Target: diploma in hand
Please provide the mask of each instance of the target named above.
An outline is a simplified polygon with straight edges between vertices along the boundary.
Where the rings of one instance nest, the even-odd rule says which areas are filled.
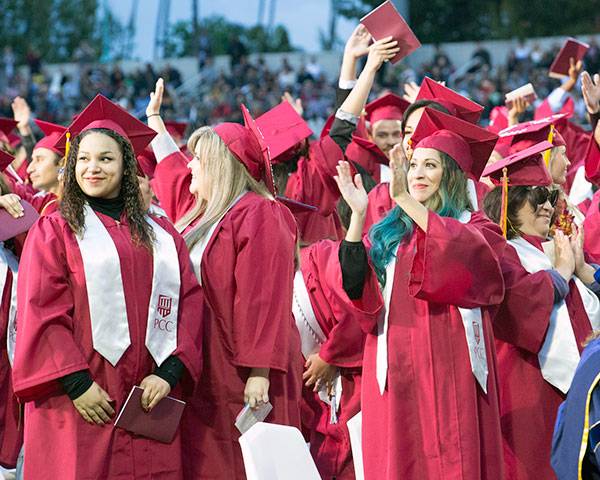
[[[253,410],[247,403],[236,418],[235,425],[242,434],[249,430],[252,426],[259,422],[263,422],[269,414],[273,408],[272,403],[268,402]]]

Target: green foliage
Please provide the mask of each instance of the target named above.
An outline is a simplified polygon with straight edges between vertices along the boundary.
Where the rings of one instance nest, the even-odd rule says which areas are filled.
[[[285,52],[293,50],[287,31],[283,26],[279,25],[274,28],[271,34],[262,26],[246,27],[229,21],[221,16],[212,16],[199,21],[199,31],[204,30],[209,37],[213,55],[227,54],[233,38],[238,39],[247,47],[249,53],[260,52]],[[165,56],[177,57],[194,55],[196,47],[194,38],[192,21],[178,21],[171,27],[165,47]]]
[[[0,30],[2,34],[0,38],[0,49],[7,45],[12,46],[19,61],[24,61],[29,50],[37,51],[46,62],[62,62],[72,60],[75,51],[82,41],[86,41],[95,48],[97,57],[101,54],[102,23],[98,15],[98,0],[0,0]]]
[[[597,0],[449,0],[410,0],[410,24],[421,41],[426,43],[496,39],[561,35],[575,35],[593,33],[597,31],[600,24],[600,13]],[[338,0],[338,12],[347,18],[358,19],[383,2],[383,0]]]

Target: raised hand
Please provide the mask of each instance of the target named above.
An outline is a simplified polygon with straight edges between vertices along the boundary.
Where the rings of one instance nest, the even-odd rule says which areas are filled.
[[[336,167],[338,174],[334,178],[337,184],[341,194],[350,207],[353,213],[361,216],[365,215],[368,203],[368,196],[362,182],[361,174],[356,174],[353,180],[351,173],[350,164],[345,161],[340,161]]]
[[[582,70],[583,65],[581,60],[578,60],[576,63],[574,58],[569,58],[570,64],[568,74],[570,79],[575,81],[576,82]]]
[[[574,257],[575,265],[575,272],[581,271],[586,265],[583,245],[584,243],[584,233],[583,228],[577,226],[573,223],[573,232],[569,238]]]
[[[165,397],[170,393],[171,388],[168,382],[157,375],[151,374],[144,378],[140,384],[140,386],[144,391],[141,398],[141,404],[143,409],[149,412]]]
[[[530,104],[526,99],[522,97],[515,98],[512,103],[512,106],[508,112],[508,121],[510,127],[519,123],[520,116],[523,114]]]
[[[162,104],[164,91],[164,82],[162,78],[159,78],[156,83],[154,92],[150,92],[150,99],[148,104],[146,108],[146,116],[155,115],[160,114],[160,109]]]
[[[408,160],[407,159],[401,144],[396,144],[390,152],[390,165],[392,176],[389,187],[390,197],[395,200],[396,200],[403,196],[408,194],[407,169]]]
[[[287,91],[281,96],[282,101],[287,101],[294,109],[300,116],[302,116],[304,111],[303,108],[302,100],[299,98],[294,99],[294,97]]]
[[[405,83],[404,86],[404,91],[403,98],[410,103],[414,103],[418,94],[420,88],[418,84],[414,82],[410,81],[412,82]]]
[[[351,56],[356,59],[363,57],[369,53],[369,45],[371,40],[371,36],[364,25],[359,24],[354,30],[345,45],[344,54]]]
[[[94,382],[87,391],[77,398],[72,401],[75,407],[84,420],[91,424],[103,425],[109,423],[115,412],[110,403],[112,400],[106,391],[103,390],[98,384]]]
[[[31,111],[29,106],[25,99],[19,96],[16,96],[11,104],[13,112],[13,116],[14,120],[18,122],[17,125],[18,130],[23,134],[26,135],[30,133],[29,123],[31,119]]]
[[[581,84],[582,94],[587,110],[590,114],[594,114],[600,112],[600,76],[597,72],[592,78],[588,72],[584,71],[581,75],[582,86]]]
[[[369,51],[365,68],[365,70],[376,71],[380,68],[383,63],[390,60],[399,52],[398,42],[394,40],[392,36],[389,36],[375,42],[369,47]]]

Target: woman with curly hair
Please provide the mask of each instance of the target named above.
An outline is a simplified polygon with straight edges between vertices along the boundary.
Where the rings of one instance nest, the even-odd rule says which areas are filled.
[[[98,95],[66,131],[74,138],[66,161],[63,197],[58,211],[41,218],[29,232],[22,258],[18,288],[17,345],[13,374],[15,393],[25,405],[25,459],[24,478],[106,479],[181,478],[181,444],[179,435],[168,445],[112,427],[113,417],[123,406],[133,386],[139,385],[143,390],[140,406],[149,412],[169,393],[180,397],[183,385],[199,378],[201,363],[199,332],[201,323],[202,294],[193,274],[184,241],[166,220],[147,215],[140,194],[135,155],[155,136],[151,130],[104,97]]]
[[[555,208],[561,191],[551,187],[553,179],[541,155],[554,147],[544,140],[491,165],[484,173],[498,186],[488,194],[484,202],[484,209],[489,218],[504,226],[508,243],[501,260],[505,287],[505,297],[494,317],[494,330],[497,349],[503,437],[507,474],[510,479],[555,478],[550,465],[552,434],[558,408],[569,388],[586,338],[593,329],[600,327],[600,303],[589,287],[600,293],[600,288],[595,280],[595,269],[584,260],[582,230],[575,229],[570,238],[557,229],[552,240],[548,237],[556,215]],[[507,187],[501,186],[504,181],[509,182]]]

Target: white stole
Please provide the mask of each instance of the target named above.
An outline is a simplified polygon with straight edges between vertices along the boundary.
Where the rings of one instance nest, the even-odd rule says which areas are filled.
[[[545,380],[566,394],[568,391],[580,358],[577,342],[572,326],[566,302],[563,300],[553,306],[547,333],[538,357],[542,374]],[[551,270],[553,266],[549,258],[541,251],[522,238],[517,238],[508,241],[515,249],[524,268],[530,273],[535,273],[542,270]],[[573,277],[581,297],[592,328],[596,329],[600,328],[600,301],[578,278]]]
[[[487,382],[488,368],[482,317],[480,308],[469,309],[457,307],[462,318],[470,359],[471,369],[476,379],[485,393],[487,393]],[[387,379],[388,361],[388,332],[390,307],[396,264],[396,259],[394,256],[386,268],[386,284],[383,290],[383,297],[385,305],[385,312],[383,317],[378,320],[376,363],[376,376],[381,396],[384,393]],[[458,219],[462,224],[470,222],[471,213],[466,210]]]
[[[295,320],[301,339],[301,348],[304,358],[307,359],[311,355],[319,352],[321,346],[327,339],[316,318],[314,310],[311,304],[309,294],[301,271],[299,270],[295,273],[294,282],[292,309]],[[338,370],[333,382],[333,393],[332,398],[335,398],[335,410],[339,410],[340,403],[342,392],[342,386],[341,377]],[[318,393],[320,399],[325,403],[331,406],[331,401],[328,394],[326,385],[322,385]]]
[[[378,183],[390,183],[392,178],[391,171],[390,167],[386,165],[380,164],[380,182]]]
[[[204,253],[219,224],[224,217],[237,203],[247,192],[245,189],[237,198],[235,198],[232,202],[225,210],[222,214],[213,224],[201,240],[193,246],[190,252],[190,256],[193,268],[199,283],[202,285],[202,278],[201,274],[202,268],[202,261]]]
[[[12,273],[12,283],[11,294],[9,300],[9,306],[7,330],[7,351],[9,362],[12,365],[14,361],[14,356],[16,341],[16,332],[17,326],[16,324],[17,302],[18,261],[12,253],[4,248],[2,242],[0,242],[0,302],[6,285],[9,268]]]
[[[115,245],[107,230],[90,206],[86,204],[84,208],[85,222],[85,230],[81,236],[76,236],[83,262],[91,323],[94,349],[115,367],[131,343],[119,256]],[[180,278],[178,255],[173,237],[149,217],[145,218],[154,231],[156,238],[153,247],[153,266],[152,291],[148,312],[146,346],[158,366],[177,348],[177,325]]]

